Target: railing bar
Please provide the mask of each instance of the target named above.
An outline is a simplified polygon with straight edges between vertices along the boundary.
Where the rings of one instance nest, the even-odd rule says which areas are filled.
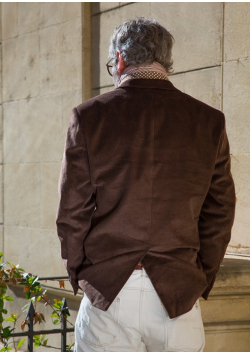
[[[33,335],[44,334],[60,334],[64,331],[61,329],[54,329],[52,330],[45,330],[37,331],[33,331]],[[11,337],[28,336],[29,332],[30,331],[25,331],[27,332],[16,332],[11,334],[10,337]],[[74,328],[68,328],[67,327],[66,332],[74,332]]]
[[[28,325],[29,330],[28,331],[28,350],[29,352],[33,352],[33,320],[35,312],[35,311],[32,301],[29,306],[28,313],[27,313]]]
[[[39,277],[39,280],[66,280],[70,279],[66,276],[60,276],[56,277]]]
[[[62,352],[66,352],[67,340],[67,326],[66,315],[70,315],[67,304],[66,298],[63,298],[63,302],[61,308],[61,327],[62,331],[61,338],[61,350]]]

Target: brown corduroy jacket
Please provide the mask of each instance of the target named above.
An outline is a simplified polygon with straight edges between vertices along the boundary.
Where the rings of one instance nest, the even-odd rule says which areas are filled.
[[[230,168],[230,153],[224,113],[202,102],[179,90],[169,81],[157,79],[129,79],[112,91],[92,98],[74,108],[69,121],[58,186],[60,198],[56,219],[57,231],[61,244],[61,253],[75,295],[80,287],[86,293],[93,305],[103,311],[107,310],[139,262],[143,265],[170,317],[174,318],[189,311],[200,296],[206,299],[211,290],[231,236],[235,210],[235,190]]]

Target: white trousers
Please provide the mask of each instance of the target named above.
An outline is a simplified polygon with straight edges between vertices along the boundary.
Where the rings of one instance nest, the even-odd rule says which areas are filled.
[[[81,302],[75,325],[75,344],[74,351],[81,352],[106,351],[124,352],[129,351],[135,352],[140,350],[143,346],[145,350],[153,352],[165,351],[180,352],[178,351],[188,352],[193,351],[202,352],[205,345],[205,336],[203,323],[201,315],[200,304],[198,298],[192,309],[188,312],[175,318],[170,319],[167,312],[147,274],[144,268],[134,270],[130,277],[106,312],[92,306],[85,292]]]

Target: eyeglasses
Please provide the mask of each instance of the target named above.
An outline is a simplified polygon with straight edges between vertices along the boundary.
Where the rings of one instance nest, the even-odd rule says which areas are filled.
[[[113,76],[112,72],[112,68],[114,64],[112,65],[109,64],[110,62],[114,60],[114,58],[111,58],[106,65],[107,69],[108,72],[110,76]]]

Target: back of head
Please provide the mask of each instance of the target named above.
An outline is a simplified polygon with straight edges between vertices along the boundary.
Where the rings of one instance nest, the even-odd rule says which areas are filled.
[[[159,24],[156,20],[143,17],[138,17],[128,21],[114,28],[114,32],[110,39],[109,57],[116,59],[116,53],[117,51],[121,52],[123,58],[127,66],[131,65],[150,64],[156,61],[164,67],[169,74],[173,71],[172,67],[173,63],[172,56],[172,47],[174,42],[174,38],[168,30]]]

